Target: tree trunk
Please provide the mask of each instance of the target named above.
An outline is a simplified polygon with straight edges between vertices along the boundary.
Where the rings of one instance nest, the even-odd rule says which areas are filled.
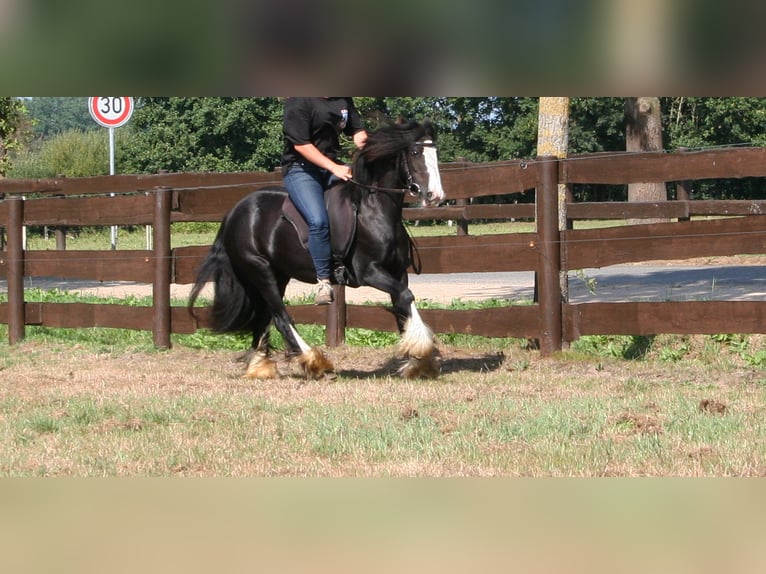
[[[539,97],[537,153],[538,157],[553,156],[566,159],[568,151],[569,131],[569,114],[570,102],[568,97]],[[558,226],[560,231],[569,227],[566,215],[566,204],[569,194],[568,186],[559,183],[557,196],[558,210]],[[559,283],[563,302],[568,301],[568,276],[566,271],[562,271],[559,277]],[[537,276],[535,276],[535,301],[537,301]],[[539,206],[539,197],[536,201]]]
[[[539,102],[538,129],[537,156],[554,156],[560,158],[567,158],[569,133],[568,127],[569,121],[569,98],[563,97],[540,97]],[[566,212],[565,208],[567,188],[563,183],[559,188],[559,229],[566,229]]]
[[[660,102],[658,97],[631,97],[626,99],[625,115],[626,119],[626,148],[628,152],[642,152],[663,151]],[[650,202],[667,200],[667,191],[665,182],[641,182],[628,184],[628,201],[646,201]],[[657,222],[664,220],[653,219],[655,220],[629,220],[628,224]]]

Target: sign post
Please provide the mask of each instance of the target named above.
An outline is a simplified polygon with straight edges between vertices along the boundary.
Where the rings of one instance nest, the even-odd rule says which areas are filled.
[[[115,175],[114,148],[114,129],[123,125],[128,122],[132,115],[134,106],[133,97],[89,97],[88,106],[91,115],[98,124],[109,129],[109,143],[110,175]],[[117,232],[117,226],[111,226],[111,249],[116,250]]]

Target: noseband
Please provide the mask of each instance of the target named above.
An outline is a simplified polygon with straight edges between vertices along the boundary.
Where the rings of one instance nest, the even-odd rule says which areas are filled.
[[[408,150],[403,150],[400,155],[404,160],[404,170],[406,174],[406,187],[402,188],[389,188],[360,183],[352,178],[349,181],[354,184],[367,189],[373,192],[379,192],[377,191],[404,194],[408,194],[414,197],[421,197],[421,190],[419,185],[413,181],[408,160],[406,156]],[[433,140],[425,140],[413,143],[411,147],[435,147]]]

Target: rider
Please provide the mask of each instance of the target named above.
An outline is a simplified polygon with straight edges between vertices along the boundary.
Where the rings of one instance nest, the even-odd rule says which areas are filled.
[[[330,283],[332,255],[330,241],[328,216],[324,201],[324,192],[335,178],[345,181],[351,180],[352,174],[349,166],[339,162],[338,157],[341,150],[340,133],[351,137],[358,148],[363,146],[368,137],[351,97],[290,97],[285,100],[283,122],[284,145],[282,157],[283,180],[290,198],[309,226],[308,250],[313,260],[318,282],[315,304],[320,305],[332,303],[333,295]]]

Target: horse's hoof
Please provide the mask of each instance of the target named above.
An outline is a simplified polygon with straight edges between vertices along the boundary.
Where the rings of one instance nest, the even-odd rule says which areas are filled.
[[[279,374],[276,363],[269,357],[259,353],[256,353],[252,358],[249,363],[246,371],[244,377],[254,379],[268,379],[277,378]]]
[[[437,378],[440,374],[441,369],[440,362],[437,355],[432,354],[422,358],[414,357],[409,357],[397,372],[404,378]]]
[[[315,380],[320,378],[327,373],[334,372],[334,365],[320,350],[312,348],[299,356],[299,363],[303,370],[305,379]]]

